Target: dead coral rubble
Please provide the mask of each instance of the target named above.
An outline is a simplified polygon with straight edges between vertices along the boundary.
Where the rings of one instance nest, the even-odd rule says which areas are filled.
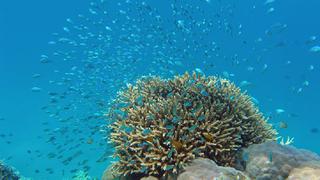
[[[177,174],[180,169],[197,157],[208,158],[223,166],[234,166],[236,154],[239,150],[252,144],[260,143],[270,140],[275,139],[276,133],[252,102],[251,97],[243,92],[231,82],[222,78],[211,76],[207,77],[202,74],[194,72],[191,76],[187,73],[180,76],[176,76],[172,79],[162,79],[158,77],[144,77],[137,81],[135,85],[130,85],[118,95],[109,113],[111,133],[110,139],[116,150],[114,156],[120,160],[114,164],[114,172],[123,175],[134,174],[144,176],[150,175],[160,177],[170,174]]]

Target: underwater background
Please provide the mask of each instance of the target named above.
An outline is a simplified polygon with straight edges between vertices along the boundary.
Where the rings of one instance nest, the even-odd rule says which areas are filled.
[[[157,75],[166,78],[189,71],[200,71],[207,75],[216,75],[230,79],[253,97],[259,108],[284,138],[294,137],[294,146],[320,153],[320,126],[318,114],[320,103],[320,29],[319,12],[320,2],[316,0],[303,1],[299,0],[264,0],[260,1],[242,0],[178,0],[150,1],[130,0],[110,1],[106,0],[94,1],[57,0],[51,1],[31,0],[33,1],[0,1],[0,160],[15,167],[23,176],[35,179],[71,179],[79,170],[99,179],[103,171],[112,161],[113,148],[107,143],[107,123],[104,114],[119,90],[143,75]]]

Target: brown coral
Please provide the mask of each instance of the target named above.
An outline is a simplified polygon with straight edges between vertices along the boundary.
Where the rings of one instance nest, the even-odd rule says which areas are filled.
[[[194,72],[191,76],[187,73],[181,76],[177,76],[172,79],[164,80],[158,77],[143,77],[134,85],[130,85],[118,95],[109,113],[111,123],[110,127],[112,132],[110,139],[116,150],[114,155],[120,159],[114,165],[114,170],[122,175],[135,174],[153,175],[158,177],[177,172],[182,167],[197,157],[209,158],[215,161],[218,165],[233,166],[235,161],[235,155],[241,148],[275,138],[276,133],[268,123],[252,102],[250,97],[228,80],[212,76],[207,77]]]

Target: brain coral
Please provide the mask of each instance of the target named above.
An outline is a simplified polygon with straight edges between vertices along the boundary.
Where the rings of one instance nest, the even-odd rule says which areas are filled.
[[[115,171],[121,175],[134,174],[146,174],[160,177],[176,172],[182,167],[197,157],[202,157],[214,160],[219,165],[234,166],[235,154],[242,148],[253,144],[275,139],[276,133],[252,102],[250,97],[228,80],[212,76],[207,77],[202,74],[193,72],[192,76],[187,73],[167,80],[152,76],[139,79],[135,85],[130,85],[118,94],[109,112],[111,134],[110,140],[115,146],[115,155],[119,160],[113,166]]]

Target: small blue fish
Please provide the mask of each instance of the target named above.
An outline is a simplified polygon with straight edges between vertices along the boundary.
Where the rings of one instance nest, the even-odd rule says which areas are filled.
[[[209,93],[205,90],[201,90],[200,94],[201,92],[201,95],[205,96],[209,96]]]
[[[244,152],[242,155],[242,159],[245,161],[248,161],[249,159],[249,153],[248,152]]]
[[[198,120],[201,121],[205,120],[205,116],[203,115],[202,115],[198,117]]]
[[[195,71],[200,74],[204,74],[202,70],[200,68],[196,68]]]
[[[142,135],[145,135],[143,136],[148,135],[152,132],[151,131],[150,129],[144,129],[142,133]]]
[[[191,132],[193,132],[197,127],[197,125],[194,125],[189,128],[187,129]]]
[[[172,120],[172,122],[176,124],[177,123],[182,119],[179,117],[174,117]]]
[[[320,46],[312,46],[314,47],[310,48],[310,52],[319,53],[320,51]]]
[[[30,91],[35,92],[40,92],[42,89],[38,87],[34,87],[30,89],[32,90]]]
[[[273,160],[273,156],[272,152],[269,152],[268,157],[269,161],[272,162]]]
[[[136,102],[139,106],[143,106],[143,96],[140,96],[135,100]]]
[[[189,101],[185,101],[187,102],[184,102],[184,106],[187,107],[191,107],[192,105],[193,104]]]

